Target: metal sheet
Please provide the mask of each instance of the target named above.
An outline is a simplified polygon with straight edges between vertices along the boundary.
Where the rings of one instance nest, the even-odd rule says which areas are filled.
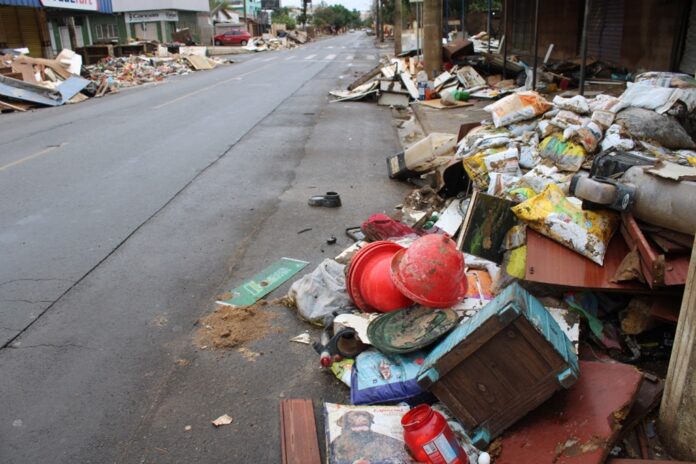
[[[91,81],[87,79],[77,76],[72,76],[59,85],[57,88],[58,91],[61,95],[64,103],[68,101],[88,85],[89,85]]]
[[[527,256],[525,280],[535,282],[563,286],[579,288],[626,290],[638,290],[649,291],[648,287],[639,283],[628,282],[620,283],[609,282],[619,265],[629,250],[620,234],[616,234],[610,242],[604,261],[604,266],[600,266],[566,247],[527,228]]]
[[[64,103],[60,93],[58,91],[54,91],[11,78],[0,76],[0,95],[19,100],[50,106],[58,106]]]

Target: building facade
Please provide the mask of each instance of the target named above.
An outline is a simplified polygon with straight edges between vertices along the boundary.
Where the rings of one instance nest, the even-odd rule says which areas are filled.
[[[166,43],[172,40],[172,33],[185,28],[189,29],[195,42],[206,45],[212,42],[212,27],[207,0],[0,0],[0,48],[28,48],[29,55],[37,57],[53,57],[64,48],[74,49],[97,43],[126,43],[136,40],[155,40]]]

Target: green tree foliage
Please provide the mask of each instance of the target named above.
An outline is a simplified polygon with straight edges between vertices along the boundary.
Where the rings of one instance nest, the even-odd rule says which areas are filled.
[[[328,6],[322,2],[314,11],[312,21],[315,26],[319,28],[328,28],[333,27],[338,30],[342,28],[361,27],[360,13],[356,9],[349,10],[342,5],[332,5]]]
[[[272,23],[279,24],[285,24],[287,30],[292,30],[296,28],[297,24],[296,20],[290,16],[290,9],[287,7],[281,7],[272,14]]]

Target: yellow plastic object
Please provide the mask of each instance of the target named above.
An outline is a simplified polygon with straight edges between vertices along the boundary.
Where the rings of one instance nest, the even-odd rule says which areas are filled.
[[[565,142],[560,134],[554,134],[545,138],[539,145],[539,153],[540,157],[551,160],[560,170],[576,172],[580,169],[585,159],[586,153],[584,148],[580,145],[567,140]]]
[[[617,228],[620,220],[619,215],[615,212],[607,210],[585,211],[568,200],[561,189],[556,184],[549,184],[540,194],[512,208],[513,213],[520,219],[527,223],[531,228],[590,259],[599,265],[603,265],[603,261],[609,242]]]

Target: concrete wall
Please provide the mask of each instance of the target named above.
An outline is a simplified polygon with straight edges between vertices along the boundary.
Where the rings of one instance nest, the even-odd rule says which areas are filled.
[[[209,5],[208,0],[112,0],[113,8],[114,12],[140,11],[155,10],[167,10],[165,9],[175,10],[198,11],[205,12],[209,12]]]

